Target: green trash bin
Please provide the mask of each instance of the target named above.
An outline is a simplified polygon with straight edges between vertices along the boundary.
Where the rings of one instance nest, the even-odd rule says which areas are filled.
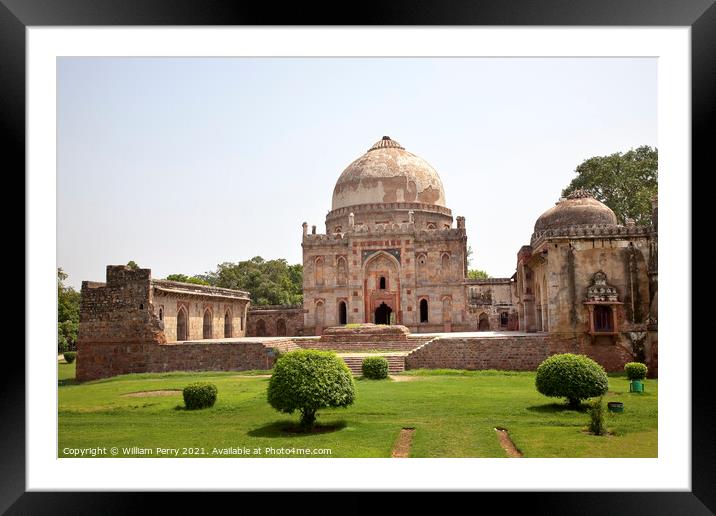
[[[644,384],[642,381],[638,380],[632,380],[630,383],[630,392],[643,393],[644,391]]]

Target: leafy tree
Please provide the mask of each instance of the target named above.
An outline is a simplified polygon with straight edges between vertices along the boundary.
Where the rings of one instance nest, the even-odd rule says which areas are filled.
[[[127,267],[128,267],[135,270],[138,269],[139,269],[139,265],[133,260],[131,260],[127,263]]]
[[[79,325],[80,293],[76,291],[71,287],[65,286],[64,283],[68,276],[61,268],[57,268],[57,275],[58,299],[58,352],[61,353],[76,348],[76,343]]]
[[[206,280],[209,284],[220,287],[249,291],[253,305],[267,305],[298,304],[302,303],[302,264],[289,265],[285,259],[265,260],[261,256],[257,256],[252,259],[235,263],[226,262],[218,265],[216,271],[208,273],[199,277]]]
[[[619,152],[606,156],[600,156],[589,158],[579,165],[575,171],[577,175],[562,192],[563,197],[580,188],[587,191],[614,211],[620,224],[628,218],[634,219],[637,224],[648,225],[651,220],[651,199],[657,195],[658,179],[658,149],[647,146],[642,146],[624,153]]]
[[[167,280],[188,283],[203,285],[209,285],[210,283],[204,279],[198,276],[188,276],[184,274],[169,274],[165,279]]]
[[[468,279],[486,279],[490,278],[489,274],[487,272],[483,270],[471,269],[472,270],[468,270],[468,274],[467,275]]]
[[[535,382],[538,392],[549,397],[561,397],[566,398],[571,408],[578,408],[582,400],[594,397],[602,396],[608,392],[608,379],[607,374],[602,366],[592,359],[584,355],[566,353],[552,355],[543,361],[537,368]]]
[[[285,354],[276,361],[267,391],[268,402],[275,409],[281,412],[291,414],[295,411],[299,411],[301,428],[308,430],[314,426],[319,408],[346,407],[354,403],[355,397],[355,383],[351,372],[343,360],[333,352],[313,350],[296,350]]]

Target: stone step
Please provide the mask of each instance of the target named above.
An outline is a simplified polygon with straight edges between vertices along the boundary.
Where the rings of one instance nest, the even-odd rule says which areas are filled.
[[[405,371],[405,356],[375,355],[373,356],[383,356],[388,360],[389,374],[393,374]],[[354,375],[358,376],[362,375],[362,364],[363,360],[367,356],[342,356],[342,358]]]
[[[321,342],[311,342],[301,343],[302,347],[309,349],[327,349],[341,351],[365,351],[378,350],[401,351],[410,351],[420,346],[423,342],[404,341],[400,342],[361,341],[347,342],[319,341]]]

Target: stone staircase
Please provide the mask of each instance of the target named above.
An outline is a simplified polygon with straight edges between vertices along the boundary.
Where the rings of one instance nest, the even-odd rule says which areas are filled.
[[[342,358],[354,375],[358,376],[362,376],[362,363],[363,359],[369,356],[382,356],[388,360],[389,374],[396,374],[405,370],[405,355],[381,354],[363,354],[361,355],[341,355],[340,358]]]

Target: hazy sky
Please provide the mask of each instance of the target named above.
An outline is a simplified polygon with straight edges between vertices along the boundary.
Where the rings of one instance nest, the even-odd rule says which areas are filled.
[[[78,288],[82,280],[104,281],[106,265],[135,261],[159,279],[171,273],[199,274],[214,269],[219,262],[245,260],[257,255],[301,263],[301,224],[305,221],[324,232],[334,184],[345,167],[386,134],[431,164],[440,174],[453,216],[465,215],[473,268],[484,269],[493,276],[512,276],[519,247],[528,243],[536,218],[555,203],[582,160],[644,145],[657,146],[656,59],[650,58],[195,58],[59,58],[58,63],[57,262],[69,275],[68,283]]]

